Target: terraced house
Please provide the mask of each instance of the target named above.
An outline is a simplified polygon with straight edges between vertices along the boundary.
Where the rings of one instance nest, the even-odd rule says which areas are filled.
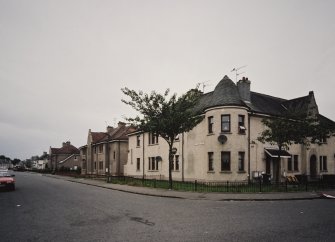
[[[279,152],[277,147],[273,145],[260,143],[257,139],[265,128],[262,119],[273,116],[281,116],[286,110],[310,113],[317,116],[322,120],[333,124],[334,122],[319,114],[316,100],[312,91],[305,96],[288,100],[250,91],[251,82],[246,77],[236,83],[226,76],[217,84],[213,92],[203,94],[199,106],[204,116],[204,120],[188,133],[180,134],[175,144],[176,152],[174,156],[173,173],[173,179],[178,180],[229,181],[242,181],[256,178],[261,174],[268,174],[272,179],[276,178],[275,168]],[[134,132],[129,135],[129,149],[128,160],[125,166],[125,175],[139,177],[168,179],[168,144],[161,138],[149,133]],[[335,137],[323,140],[318,144],[313,144],[309,146],[298,144],[290,145],[289,150],[281,152],[281,176],[298,175],[302,174],[307,175],[312,179],[324,174],[335,174]]]
[[[106,132],[93,132],[89,129],[87,140],[87,145],[80,147],[80,153],[82,168],[82,174],[107,175],[114,175],[118,176],[123,175],[123,167],[126,162],[128,154],[128,133],[133,132],[135,129],[131,126],[127,126],[124,122],[119,122],[117,127],[108,126]]]

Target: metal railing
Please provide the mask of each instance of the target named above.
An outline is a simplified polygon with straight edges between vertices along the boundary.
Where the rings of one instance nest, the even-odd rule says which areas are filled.
[[[250,182],[246,181],[233,181],[211,182],[206,182],[194,180],[195,181],[173,181],[173,189],[176,190],[188,191],[205,192],[218,192],[241,193],[271,192],[288,192],[311,191],[317,191],[329,189],[335,189],[335,180],[334,177],[331,179],[324,179],[312,180],[307,178],[303,180],[295,182],[291,182],[287,180],[284,182],[278,182],[266,181],[262,179],[256,180]],[[125,184],[133,186],[142,186],[147,187],[169,189],[169,184],[167,180],[150,179],[121,176],[120,177],[114,176],[107,177],[107,182],[110,183]]]

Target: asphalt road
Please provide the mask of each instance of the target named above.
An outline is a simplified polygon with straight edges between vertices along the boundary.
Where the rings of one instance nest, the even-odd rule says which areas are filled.
[[[335,199],[290,201],[225,201],[208,201],[153,197],[133,194],[80,184],[35,174],[25,173],[16,173],[17,185],[17,190],[13,192],[0,191],[0,241],[146,241],[335,241]]]

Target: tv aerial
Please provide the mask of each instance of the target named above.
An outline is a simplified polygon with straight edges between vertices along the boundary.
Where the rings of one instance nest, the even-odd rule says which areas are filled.
[[[201,82],[197,83],[197,87],[198,86],[202,87],[202,91],[204,92],[205,87],[210,86],[212,85],[208,83],[211,81],[204,81],[206,82]]]
[[[246,65],[236,68],[234,68],[230,71],[232,72],[235,72],[236,81],[237,83],[237,80],[238,76],[246,72],[244,71],[239,71],[242,69],[248,66]]]

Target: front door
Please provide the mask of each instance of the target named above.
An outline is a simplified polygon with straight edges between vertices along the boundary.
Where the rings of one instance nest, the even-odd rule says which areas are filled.
[[[312,155],[310,158],[310,174],[311,178],[316,178],[317,174],[317,159],[315,155]]]

